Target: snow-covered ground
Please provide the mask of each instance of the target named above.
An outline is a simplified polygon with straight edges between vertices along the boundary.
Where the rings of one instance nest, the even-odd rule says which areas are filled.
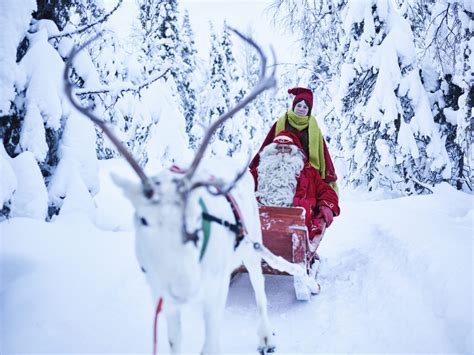
[[[319,251],[323,260],[319,277],[322,292],[307,302],[295,301],[291,277],[273,276],[266,279],[269,313],[277,337],[278,353],[294,354],[313,353],[473,353],[473,228],[474,212],[472,195],[459,192],[446,184],[436,187],[433,195],[384,200],[381,196],[363,195],[343,190],[341,194],[342,213],[327,233]],[[96,196],[97,220],[93,223],[87,216],[76,213],[62,216],[50,223],[24,218],[13,218],[0,224],[0,354],[30,353],[35,354],[152,353],[152,326],[154,309],[146,282],[135,260],[130,205],[110,180],[109,171],[132,176],[130,170],[122,160],[101,162],[101,192]],[[245,274],[233,284],[229,294],[222,333],[223,350],[227,353],[256,353],[257,341],[255,320],[257,313],[252,289]],[[189,305],[184,315],[185,352],[197,352],[202,344],[203,336],[201,316],[194,305]],[[159,352],[168,352],[165,322],[159,318]]]

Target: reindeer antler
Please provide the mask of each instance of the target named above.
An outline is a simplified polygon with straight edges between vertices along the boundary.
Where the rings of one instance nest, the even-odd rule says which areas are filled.
[[[66,64],[64,72],[65,91],[68,98],[74,107],[79,111],[90,119],[94,123],[99,126],[117,148],[121,154],[128,162],[140,178],[143,186],[143,191],[146,197],[151,198],[154,192],[150,179],[146,175],[137,162],[126,148],[110,130],[107,126],[106,122],[96,116],[88,109],[78,104],[74,98],[73,91],[73,85],[69,79],[69,72],[72,67],[72,62],[75,56],[83,49],[89,45],[99,37],[102,34],[100,33],[86,42],[78,48],[72,50]]]
[[[239,102],[234,108],[220,116],[207,130],[202,142],[190,167],[185,174],[186,178],[190,181],[203,157],[204,153],[208,146],[212,136],[220,125],[230,118],[258,96],[262,92],[276,85],[275,71],[276,69],[274,66],[272,72],[267,75],[267,58],[260,47],[250,38],[244,35],[237,30],[231,27],[227,27],[242,39],[256,49],[260,56],[261,62],[259,81],[250,94]],[[207,183],[201,183],[200,186],[206,185],[209,186],[213,184]],[[271,48],[273,59],[275,59],[273,48]],[[244,174],[239,174],[239,177]],[[238,178],[234,183],[237,182]]]
[[[220,125],[230,118],[258,96],[262,92],[276,85],[275,70],[274,66],[270,74],[267,73],[267,58],[260,47],[250,38],[242,34],[236,29],[230,27],[228,28],[242,39],[256,49],[260,56],[261,62],[259,81],[250,94],[239,102],[234,108],[220,116],[208,129],[189,169],[185,172],[184,179],[190,182],[203,156],[212,136]],[[72,68],[72,62],[75,56],[83,49],[98,38],[101,34],[99,34],[86,42],[78,48],[72,50],[65,67],[64,73],[65,89],[67,97],[75,108],[90,119],[94,123],[99,126],[116,147],[121,154],[128,162],[140,178],[143,186],[143,191],[146,197],[151,198],[154,193],[151,181],[146,175],[137,162],[126,148],[110,130],[105,121],[99,118],[87,108],[83,107],[76,102],[73,93],[73,85],[69,79],[69,73]],[[239,173],[229,186],[225,188],[216,182],[199,182],[194,184],[191,189],[201,186],[215,187],[220,191],[229,191],[244,174],[246,169]],[[275,61],[275,55],[273,49],[271,49],[273,58]]]

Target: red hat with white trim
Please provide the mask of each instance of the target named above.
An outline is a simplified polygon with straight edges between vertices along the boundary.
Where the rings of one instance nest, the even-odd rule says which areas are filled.
[[[273,143],[280,144],[292,145],[296,145],[297,147],[303,151],[302,145],[299,139],[296,135],[291,132],[287,130],[283,130],[277,134],[273,140]]]

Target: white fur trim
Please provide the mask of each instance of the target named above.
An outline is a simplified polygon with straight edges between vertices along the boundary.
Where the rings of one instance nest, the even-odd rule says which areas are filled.
[[[276,143],[272,143],[265,147],[260,154],[260,163],[258,169],[258,189],[256,193],[258,199],[261,204],[266,205],[285,207],[291,206],[296,189],[298,178],[304,166],[303,154],[296,145],[292,145],[291,154],[285,153],[286,154],[279,153],[276,149]]]

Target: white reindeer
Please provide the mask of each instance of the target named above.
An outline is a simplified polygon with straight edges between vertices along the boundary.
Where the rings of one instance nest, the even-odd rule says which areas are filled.
[[[253,179],[246,168],[228,183],[213,177],[217,165],[221,171],[233,171],[235,164],[231,161],[206,161],[202,159],[211,137],[219,125],[243,108],[260,93],[275,85],[275,71],[267,75],[266,70],[267,59],[259,47],[252,40],[233,30],[240,37],[252,45],[261,55],[261,69],[260,80],[250,95],[242,100],[235,108],[221,116],[207,131],[200,147],[189,169],[182,172],[167,170],[152,178],[148,178],[127,150],[110,132],[104,122],[82,107],[73,99],[72,86],[69,81],[69,69],[72,58],[80,49],[72,53],[65,71],[66,91],[74,106],[102,128],[140,177],[141,184],[135,183],[114,175],[113,179],[122,189],[135,208],[136,256],[151,288],[154,301],[163,296],[164,312],[167,321],[169,346],[173,354],[181,353],[181,337],[180,310],[182,305],[195,300],[202,301],[205,326],[205,338],[202,354],[219,354],[219,331],[229,287],[231,272],[243,263],[248,271],[255,294],[260,319],[258,327],[259,350],[262,355],[275,350],[274,336],[269,324],[267,313],[267,303],[261,266],[262,257],[274,268],[305,278],[306,274],[302,268],[272,254],[261,244],[262,236],[257,204],[254,193]],[[240,213],[234,212],[226,194],[230,190]],[[315,294],[318,290],[318,285],[307,276],[307,287]],[[241,217],[242,226],[236,220],[236,215]],[[205,226],[210,227],[210,233],[205,232]],[[226,222],[235,227],[224,226]]]

